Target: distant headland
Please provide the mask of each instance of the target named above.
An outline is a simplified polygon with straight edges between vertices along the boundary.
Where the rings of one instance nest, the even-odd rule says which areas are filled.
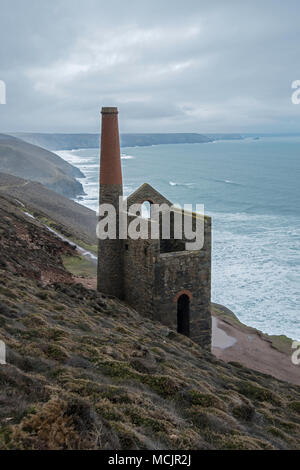
[[[242,140],[244,136],[237,134],[212,134],[190,133],[125,133],[120,135],[121,147],[148,146],[166,144],[208,143],[218,140]],[[100,135],[96,133],[81,133],[77,134],[65,133],[16,133],[12,135],[32,144],[37,145],[49,150],[67,150],[89,148],[99,148]]]

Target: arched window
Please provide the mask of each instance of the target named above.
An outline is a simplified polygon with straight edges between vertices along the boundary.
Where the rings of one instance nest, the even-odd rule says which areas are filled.
[[[146,201],[142,204],[141,209],[141,216],[144,218],[150,218],[151,216],[151,203],[150,201]]]
[[[178,333],[182,334],[189,337],[190,335],[190,299],[188,295],[184,294],[183,294],[178,298],[177,303],[177,329]]]

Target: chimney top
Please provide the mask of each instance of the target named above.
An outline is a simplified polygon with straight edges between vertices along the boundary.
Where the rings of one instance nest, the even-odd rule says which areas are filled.
[[[116,107],[102,107],[102,109],[101,113],[104,114],[118,114],[118,108]]]
[[[100,184],[122,185],[122,176],[121,161],[118,122],[118,109],[115,107],[104,107],[102,110],[102,120],[101,143],[100,173]]]

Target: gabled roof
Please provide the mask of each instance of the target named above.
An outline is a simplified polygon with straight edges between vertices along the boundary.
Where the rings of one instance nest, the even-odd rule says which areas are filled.
[[[127,198],[128,205],[145,203],[143,202],[148,201],[155,204],[162,204],[164,203],[169,205],[172,206],[172,203],[160,193],[147,183],[144,183],[134,192]]]

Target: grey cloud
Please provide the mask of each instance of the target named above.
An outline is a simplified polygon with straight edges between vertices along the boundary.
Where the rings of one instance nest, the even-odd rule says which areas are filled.
[[[189,131],[208,132],[299,131],[300,107],[291,104],[291,81],[300,78],[298,52],[300,3],[294,0],[285,3],[278,0],[230,1],[169,0],[135,1],[110,0],[110,3],[97,0],[55,0],[51,2],[42,2],[35,0],[1,0],[0,59],[0,79],[7,83],[7,106],[0,105],[0,124],[2,132],[19,131],[95,132],[99,126],[99,110],[102,105],[118,105],[122,118],[122,130],[126,132]]]

